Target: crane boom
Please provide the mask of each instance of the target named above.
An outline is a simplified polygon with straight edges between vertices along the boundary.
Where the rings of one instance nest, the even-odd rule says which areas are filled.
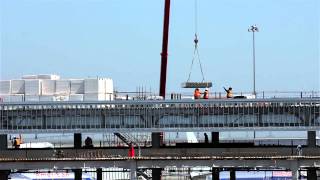
[[[170,9],[170,0],[165,0],[164,13],[163,35],[162,45],[161,60],[161,65],[160,80],[160,84],[159,95],[163,97],[165,100],[166,89],[166,85],[167,69],[168,51],[168,45],[169,31],[169,27]]]

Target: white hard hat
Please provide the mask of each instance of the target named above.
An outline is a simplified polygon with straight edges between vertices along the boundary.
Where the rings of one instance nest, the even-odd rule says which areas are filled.
[[[208,88],[205,88],[205,90],[208,90]]]

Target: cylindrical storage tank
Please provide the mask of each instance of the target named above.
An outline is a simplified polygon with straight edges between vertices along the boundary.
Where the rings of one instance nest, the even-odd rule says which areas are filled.
[[[56,92],[54,92],[58,95],[69,95],[70,93],[70,89],[71,83],[70,85],[70,80],[56,80]]]
[[[72,79],[70,80],[71,82],[71,94],[84,94],[84,79]]]
[[[105,80],[102,78],[99,78],[95,79],[85,79],[84,84],[85,82],[84,87],[85,89],[84,90],[85,94],[90,93],[105,93]]]
[[[54,95],[55,93],[56,85],[56,81],[54,80],[45,79],[43,80],[42,81],[42,91],[41,95]]]
[[[25,92],[25,80],[11,80],[11,94],[24,94]]]
[[[6,95],[4,94],[10,94],[11,92],[11,80],[1,80],[0,83],[0,94]]]
[[[40,95],[41,93],[41,82],[42,80],[35,79],[37,80],[26,79],[25,82],[25,95]]]

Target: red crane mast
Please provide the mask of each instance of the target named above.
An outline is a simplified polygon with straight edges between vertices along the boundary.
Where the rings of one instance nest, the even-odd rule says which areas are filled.
[[[170,0],[165,0],[164,13],[163,35],[162,45],[161,60],[161,65],[160,80],[160,84],[159,95],[163,97],[165,100],[166,89],[166,85],[167,69],[168,51],[168,46],[169,30],[169,26],[170,8]]]

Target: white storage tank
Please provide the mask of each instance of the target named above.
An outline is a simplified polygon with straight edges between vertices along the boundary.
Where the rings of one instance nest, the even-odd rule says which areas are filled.
[[[105,81],[105,93],[108,94],[113,94],[114,89],[113,88],[113,80],[109,78],[106,78]]]
[[[84,94],[84,79],[71,79],[71,94]]]
[[[11,80],[11,94],[24,94],[25,92],[25,80]]]
[[[70,80],[56,80],[56,89],[55,93],[58,95],[69,95],[70,93],[70,89],[71,83],[70,85]]]
[[[25,82],[25,95],[40,95],[41,93],[41,80],[35,79],[36,80],[26,79]]]
[[[101,78],[96,78],[98,79],[85,79],[84,89],[85,94],[90,93],[103,93],[104,95],[105,91],[105,79]]]
[[[84,94],[84,101],[105,101],[105,94],[103,93],[86,93],[88,94]]]
[[[22,79],[37,79],[37,75],[24,75],[23,74]]]
[[[59,75],[49,74],[40,74],[36,76],[38,77],[36,78],[40,79],[44,79],[55,80],[59,80],[60,78],[60,76]]]
[[[25,101],[28,102],[32,102],[39,101],[40,100],[40,96],[38,95],[25,95]]]
[[[42,80],[42,90],[41,95],[54,95],[55,93],[56,85],[56,81],[54,80],[44,79],[46,80]]]
[[[84,95],[82,94],[70,94],[69,99],[69,101],[83,101],[84,99]]]
[[[1,80],[0,83],[0,94],[5,94],[3,95],[7,94],[10,94],[11,92],[11,80]]]

